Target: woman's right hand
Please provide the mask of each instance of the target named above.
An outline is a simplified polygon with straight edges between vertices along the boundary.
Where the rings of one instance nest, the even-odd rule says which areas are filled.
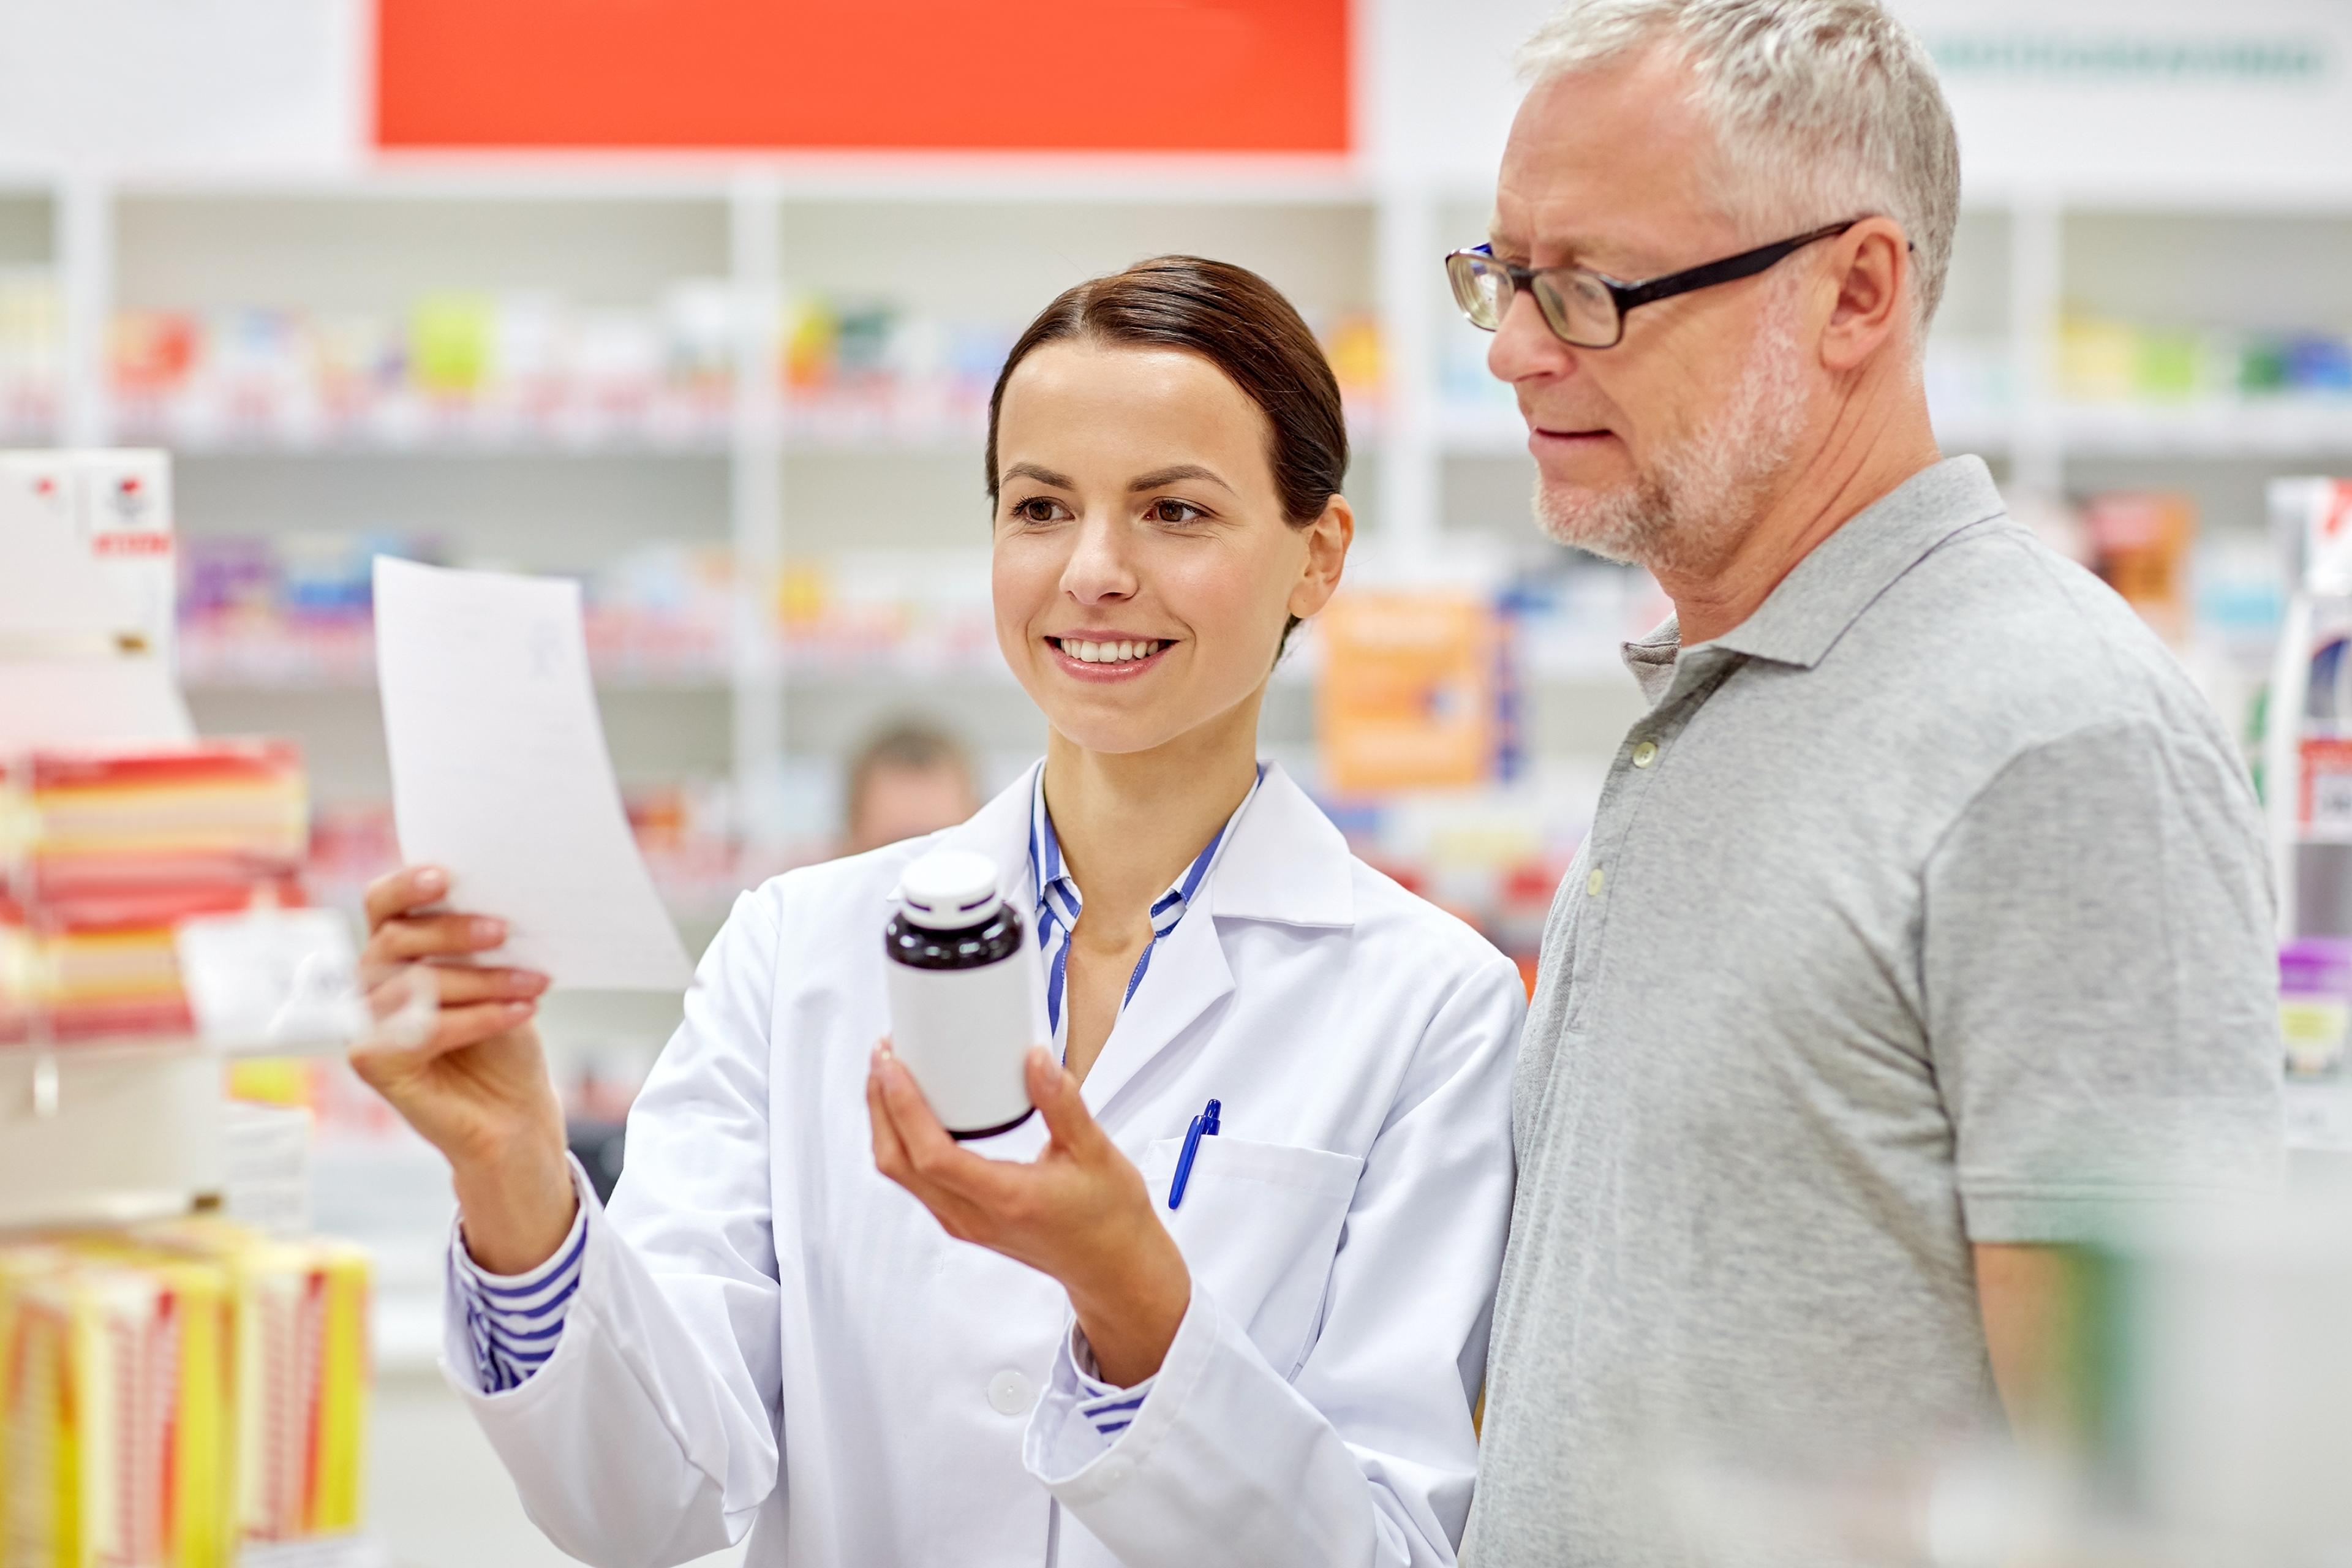
[[[364,900],[371,935],[362,954],[362,973],[372,990],[391,991],[394,976],[432,985],[438,999],[431,1027],[418,1043],[366,1042],[350,1054],[354,1070],[450,1161],[469,1254],[480,1267],[495,1274],[524,1273],[551,1257],[572,1227],[577,1203],[567,1162],[563,1117],[532,1021],[548,978],[530,971],[479,965],[471,960],[505,941],[504,923],[491,918],[430,909],[447,890],[447,876],[436,868],[412,866],[373,882]]]

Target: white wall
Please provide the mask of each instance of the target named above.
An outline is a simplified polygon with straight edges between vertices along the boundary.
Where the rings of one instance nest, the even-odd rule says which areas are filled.
[[[1983,199],[2035,194],[2237,200],[2346,195],[2352,181],[2352,4],[2338,0],[1892,0],[1894,7],[1955,63],[1944,77],[1961,137],[1967,181]],[[1466,188],[1490,178],[1518,95],[1508,67],[1512,49],[1554,7],[1554,0],[1365,0],[1373,89],[1384,109],[1372,115],[1374,157],[1395,176]],[[2312,68],[2266,75],[2215,68],[2216,54],[2251,45]],[[2137,65],[2119,68],[2084,47],[2123,42],[2147,50]],[[2181,50],[2190,68],[2168,71],[2159,63],[2167,47]]]
[[[86,164],[195,170],[331,168],[354,162],[366,138],[368,0],[0,0],[0,164],[44,168]]]
[[[1955,64],[1947,73],[1971,184],[1988,197],[2035,192],[2143,195],[2177,192],[2208,200],[2352,190],[2352,4],[2333,0],[1892,0]],[[0,0],[0,168],[81,163],[173,170],[333,169],[363,160],[367,143],[370,0]],[[1508,57],[1555,0],[1359,0],[1369,103],[1361,118],[1370,163],[1392,177],[1470,189],[1489,177],[1517,97]],[[2118,42],[2187,50],[2186,70],[2088,64],[2067,47]],[[2252,44],[2312,67],[2267,75],[2213,68],[2216,52]]]

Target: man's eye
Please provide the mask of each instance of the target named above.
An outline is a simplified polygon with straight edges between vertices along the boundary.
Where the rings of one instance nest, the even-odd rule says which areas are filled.
[[[1194,521],[1206,515],[1202,509],[1187,502],[1172,500],[1162,500],[1153,503],[1152,515],[1154,521],[1173,524],[1181,524]]]

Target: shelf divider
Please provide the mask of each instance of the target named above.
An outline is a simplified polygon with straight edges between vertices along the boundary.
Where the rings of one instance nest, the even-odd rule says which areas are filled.
[[[789,836],[782,810],[782,776],[785,745],[785,698],[773,605],[784,554],[783,444],[777,374],[779,319],[783,286],[782,261],[784,215],[779,183],[772,173],[749,169],[730,188],[730,261],[734,292],[738,361],[733,384],[734,421],[730,458],[730,531],[734,562],[730,643],[732,781],[747,841],[763,851],[780,847]]]

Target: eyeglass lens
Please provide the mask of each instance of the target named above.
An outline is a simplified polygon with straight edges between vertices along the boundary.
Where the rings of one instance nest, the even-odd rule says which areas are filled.
[[[1615,343],[1620,332],[1619,314],[1613,300],[1596,278],[1570,271],[1541,274],[1533,281],[1537,303],[1552,331],[1573,345],[1600,347]],[[1456,302],[1475,325],[1488,331],[1498,330],[1517,289],[1506,267],[1483,256],[1464,254],[1454,257],[1451,270]]]

